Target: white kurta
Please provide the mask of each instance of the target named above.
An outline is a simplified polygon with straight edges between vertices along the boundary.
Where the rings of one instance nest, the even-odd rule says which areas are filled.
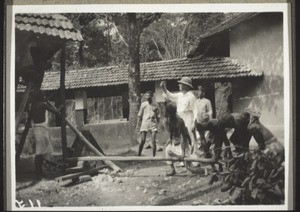
[[[194,110],[195,118],[199,124],[201,121],[201,117],[205,114],[207,114],[209,117],[210,120],[212,117],[212,108],[211,101],[205,98],[201,98],[203,99],[198,99],[195,101],[195,105],[196,109]]]

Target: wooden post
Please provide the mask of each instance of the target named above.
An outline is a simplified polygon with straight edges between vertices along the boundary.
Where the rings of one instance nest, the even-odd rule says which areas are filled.
[[[61,49],[61,59],[60,64],[61,68],[60,79],[60,83],[61,101],[61,105],[63,106],[61,112],[61,120],[60,118],[61,124],[61,129],[62,147],[63,159],[64,161],[67,156],[67,145],[66,128],[66,124],[65,120],[66,114],[65,92],[65,60],[66,48],[65,43],[64,43]]]
[[[19,145],[18,144],[18,148],[16,154],[16,163],[18,163],[20,158],[21,153],[26,140],[27,135],[29,130],[32,117],[32,109],[30,109],[30,111],[28,115],[27,120],[26,122],[24,132],[23,130],[22,134]]]
[[[32,83],[28,83],[25,90],[21,103],[19,107],[19,109],[16,115],[16,121],[15,125],[16,129],[16,131],[18,127],[20,122],[21,117],[24,112],[26,106],[28,102],[32,86]]]

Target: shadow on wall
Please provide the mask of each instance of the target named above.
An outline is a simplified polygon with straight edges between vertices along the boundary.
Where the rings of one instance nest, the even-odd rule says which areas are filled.
[[[233,95],[234,95],[233,104],[233,108],[234,112],[243,112],[246,107],[251,107],[261,112],[261,116],[260,119],[261,123],[271,130],[274,135],[283,140],[284,136],[284,110],[283,81],[284,81],[283,77],[279,76],[264,76],[261,80],[253,81],[242,80],[234,84]]]
[[[278,103],[277,105],[276,99],[284,97],[283,96],[283,87],[284,81],[283,77],[274,75],[275,76],[270,75],[272,76],[264,76],[263,80],[257,88],[256,90],[256,94],[253,99],[252,106],[256,107],[259,110],[264,110],[262,109],[267,107],[268,111],[273,111],[275,115],[277,115]]]
[[[235,83],[233,90],[233,96],[234,112],[242,112],[244,108],[248,107],[251,102],[251,106],[260,111],[268,111],[272,113],[276,116],[282,111],[278,110],[283,106],[283,83],[284,79],[280,76],[264,76],[261,80],[255,81],[245,81],[241,80],[241,81]]]

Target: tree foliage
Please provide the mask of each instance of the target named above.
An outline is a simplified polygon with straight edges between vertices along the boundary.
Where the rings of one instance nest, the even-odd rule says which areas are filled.
[[[123,66],[128,64],[129,55],[128,42],[128,30],[126,13],[68,13],[63,15],[70,19],[75,27],[80,30],[84,40],[82,43],[76,42],[68,42],[67,47],[66,64],[68,70],[73,69],[88,68],[114,65]],[[164,13],[157,17],[153,18],[151,13],[136,13],[140,28],[147,26],[140,34],[140,62],[147,62],[180,58],[185,57],[192,47],[196,46],[200,35],[232,15],[233,14],[215,13]],[[59,53],[52,59],[52,70],[59,71]],[[153,24],[149,25],[150,21]]]
[[[225,13],[167,13],[162,15],[158,21],[147,28],[145,34],[146,34],[144,42],[148,44],[149,50],[155,52],[157,57],[161,60],[167,60],[172,59],[181,58],[185,57],[188,53],[191,47],[197,45],[199,35],[205,32],[206,30],[215,26],[226,18]]]

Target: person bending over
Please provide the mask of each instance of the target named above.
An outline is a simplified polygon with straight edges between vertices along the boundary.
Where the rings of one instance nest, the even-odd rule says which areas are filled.
[[[261,114],[261,113],[249,108],[247,108],[244,110],[250,114],[250,120],[249,124],[247,128],[249,132],[254,138],[256,141],[258,145],[259,150],[261,150],[265,153],[270,154],[274,157],[278,164],[281,164],[284,160],[284,147],[282,143],[278,141],[278,140],[269,129],[262,124],[260,123],[259,118]]]
[[[205,157],[211,157],[211,155],[207,155],[208,152],[211,145],[214,144],[214,158],[217,162],[220,158],[221,160],[221,155],[223,144],[227,147],[224,155],[230,158],[232,157],[232,153],[230,147],[230,143],[227,137],[226,132],[227,134],[226,127],[225,123],[233,122],[233,117],[229,115],[225,115],[219,119],[211,119],[209,120],[207,116],[202,116],[204,117],[200,118],[199,122],[195,122],[195,125],[198,132],[209,131],[204,143],[201,145],[205,145],[202,148],[205,154]],[[222,171],[223,169],[221,164],[219,164],[219,171]],[[213,169],[215,169],[213,165]]]
[[[177,114],[177,108],[175,104],[173,103],[167,103],[166,108],[167,118],[166,123],[169,133],[170,137],[167,143],[166,149],[165,150],[166,158],[175,157],[181,158],[182,159],[185,157],[190,155],[189,134],[189,133],[182,118]],[[175,169],[174,164],[171,160],[166,163],[170,165],[170,169],[166,174],[167,176],[171,176],[175,174],[176,173]],[[190,165],[186,164],[186,168]]]
[[[226,123],[228,128],[234,128],[234,131],[229,139],[235,146],[235,152],[238,154],[243,152],[248,151],[249,147],[250,139],[251,141],[251,136],[247,128],[250,120],[250,114],[247,112],[245,111],[241,113],[231,113],[230,115],[233,117],[234,121],[232,122]]]

